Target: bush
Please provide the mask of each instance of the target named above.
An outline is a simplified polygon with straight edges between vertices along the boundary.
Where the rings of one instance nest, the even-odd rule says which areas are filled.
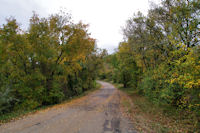
[[[12,94],[10,87],[8,85],[6,86],[1,86],[0,91],[0,115],[4,113],[9,112],[12,110],[13,106],[14,105],[16,101],[18,101]]]

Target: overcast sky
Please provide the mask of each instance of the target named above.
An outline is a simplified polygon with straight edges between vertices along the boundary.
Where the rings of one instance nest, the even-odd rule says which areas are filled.
[[[50,14],[59,12],[62,7],[72,14],[73,20],[76,22],[81,21],[90,25],[89,30],[93,38],[97,39],[97,45],[101,48],[106,48],[111,54],[117,46],[119,42],[122,41],[123,35],[122,37],[121,27],[125,25],[126,20],[131,17],[138,11],[140,11],[146,14],[149,8],[149,0],[0,0],[0,26],[5,22],[5,18],[8,18],[10,16],[14,16],[21,25],[22,28],[28,27],[29,19],[32,15],[32,11],[34,11],[42,17],[46,17]],[[160,0],[150,0],[156,2]]]

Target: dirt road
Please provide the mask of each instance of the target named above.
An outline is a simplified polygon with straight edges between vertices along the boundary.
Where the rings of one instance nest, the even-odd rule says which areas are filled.
[[[119,108],[120,104],[120,92],[116,89],[111,84],[104,82],[99,81],[100,84],[103,84],[101,89],[90,94],[77,100],[74,100],[70,103],[63,104],[59,106],[44,110],[28,116],[22,119],[2,125],[0,127],[0,133],[136,133],[136,131],[132,128],[132,124],[126,118],[122,117],[122,115]]]

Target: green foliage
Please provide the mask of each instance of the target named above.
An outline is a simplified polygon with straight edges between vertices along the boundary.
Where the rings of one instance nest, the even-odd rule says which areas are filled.
[[[23,110],[31,110],[36,108],[61,102],[66,99],[76,95],[79,95],[87,90],[95,87],[95,80],[97,76],[103,60],[102,55],[103,57],[106,51],[97,51],[94,40],[87,31],[88,26],[80,22],[76,24],[72,22],[71,17],[69,14],[62,13],[53,15],[47,18],[41,18],[36,14],[34,13],[30,20],[28,31],[22,31],[14,18],[8,19],[6,24],[2,25],[0,28],[0,115],[14,111]]]
[[[127,21],[126,25],[123,30],[125,40],[119,44],[118,51],[112,55],[108,61],[114,69],[113,70],[113,81],[123,83],[125,88],[131,86],[139,91],[139,93],[149,98],[149,100],[157,104],[162,104],[175,107],[178,110],[183,110],[195,114],[194,122],[197,130],[200,120],[199,110],[200,108],[199,102],[200,104],[200,49],[199,45],[200,43],[199,38],[200,22],[199,18],[200,4],[199,0],[190,1],[184,0],[177,0],[173,1],[167,0],[163,0],[161,5],[156,6],[150,9],[147,16],[144,16],[140,11]]]
[[[9,112],[12,108],[14,102],[18,100],[16,99],[15,99],[11,92],[10,88],[7,86],[2,86],[0,90],[0,114],[1,114],[5,112]]]

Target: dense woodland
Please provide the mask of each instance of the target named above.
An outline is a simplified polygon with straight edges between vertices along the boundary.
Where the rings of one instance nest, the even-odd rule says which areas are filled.
[[[7,23],[0,27],[0,115],[15,111],[24,110],[31,110],[36,108],[61,102],[72,97],[80,94],[90,89],[95,88],[96,84],[95,80],[98,74],[98,69],[101,68],[103,56],[107,52],[96,48],[95,39],[91,38],[88,32],[88,25],[81,23],[73,23],[70,14],[61,12],[61,13],[49,16],[48,18],[40,18],[35,12],[30,19],[30,23],[27,31],[22,30],[16,20],[12,18],[7,19]]]
[[[70,14],[63,13],[51,15],[46,18],[41,18],[35,12],[30,19],[28,30],[22,30],[16,19],[12,18],[7,19],[7,23],[0,27],[0,116],[11,112],[23,110],[30,110],[49,105],[59,103],[74,96],[79,95],[88,90],[95,88],[96,84],[95,80],[99,76],[100,79],[109,79],[117,83],[122,83],[125,88],[131,88],[136,90],[141,95],[147,97],[152,103],[166,105],[175,108],[179,111],[184,111],[193,119],[195,128],[200,129],[200,0],[162,0],[161,5],[153,5],[146,16],[139,12],[127,20],[126,24],[122,29],[124,37],[123,41],[119,43],[119,46],[115,53],[108,56],[106,50],[101,50],[96,47],[95,39],[91,38],[88,32],[88,25],[81,23],[74,23],[71,18]]]
[[[126,24],[123,28],[124,41],[120,43],[118,48],[114,54],[110,55],[106,58],[106,62],[112,66],[112,67],[100,75],[101,79],[107,78],[117,83],[123,83],[125,88],[130,87],[137,90],[139,94],[146,96],[149,100],[156,104],[170,105],[178,110],[186,111],[194,120],[195,126],[200,128],[200,1],[198,0],[163,0],[161,5],[153,5],[146,16],[139,12],[127,20]]]

